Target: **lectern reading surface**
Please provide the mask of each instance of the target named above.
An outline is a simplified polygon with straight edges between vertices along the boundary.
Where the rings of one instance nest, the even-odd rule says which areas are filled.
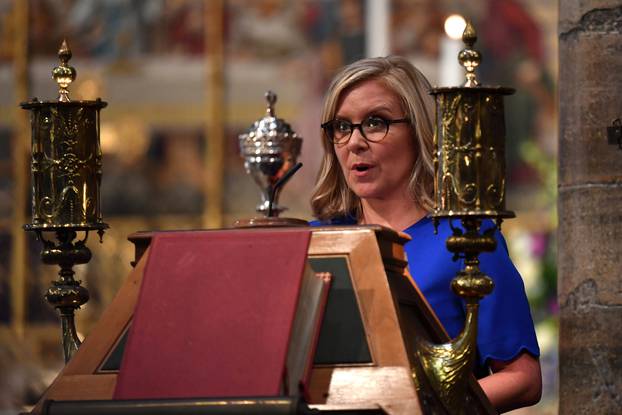
[[[145,267],[141,290],[132,322],[114,395],[114,399],[268,396],[296,395],[306,366],[311,364],[311,350],[299,337],[311,342],[320,316],[324,282],[309,269],[305,269],[310,230],[276,231],[264,230],[249,238],[245,232],[177,232],[157,234],[151,245],[151,254]]]

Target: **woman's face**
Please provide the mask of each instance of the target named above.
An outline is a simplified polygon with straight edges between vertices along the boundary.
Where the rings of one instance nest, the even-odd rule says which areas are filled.
[[[409,197],[408,186],[411,173],[417,156],[413,130],[410,123],[396,123],[390,125],[387,135],[379,142],[370,142],[365,140],[359,129],[354,129],[348,142],[344,144],[334,144],[336,155],[348,186],[361,199],[379,199],[384,200]],[[377,116],[389,121],[408,117],[400,103],[399,97],[379,80],[367,80],[344,91],[337,104],[335,118],[344,120],[357,124],[369,116]]]

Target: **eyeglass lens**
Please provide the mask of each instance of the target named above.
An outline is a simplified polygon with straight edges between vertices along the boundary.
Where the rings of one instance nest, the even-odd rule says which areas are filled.
[[[385,137],[388,131],[389,123],[384,119],[377,117],[368,117],[359,124],[353,124],[348,121],[338,119],[333,121],[329,128],[329,137],[331,137],[332,141],[337,144],[348,140],[352,134],[354,129],[358,128],[366,139],[370,141],[380,141]]]

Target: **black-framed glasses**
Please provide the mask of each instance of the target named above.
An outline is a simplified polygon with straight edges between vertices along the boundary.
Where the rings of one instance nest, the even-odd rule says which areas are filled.
[[[360,123],[352,123],[346,120],[338,119],[334,119],[322,124],[321,127],[325,132],[330,141],[334,144],[344,144],[348,142],[354,130],[358,128],[365,140],[372,142],[380,142],[387,134],[391,124],[411,122],[408,118],[404,118],[392,120],[388,120],[378,116],[369,116]]]

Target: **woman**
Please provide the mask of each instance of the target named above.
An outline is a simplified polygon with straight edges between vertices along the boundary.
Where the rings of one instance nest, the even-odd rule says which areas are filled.
[[[430,86],[424,76],[405,59],[394,56],[361,60],[343,69],[329,86],[322,114],[323,144],[325,153],[311,203],[314,214],[319,220],[314,224],[377,224],[408,233],[412,239],[405,246],[410,273],[450,335],[455,338],[464,325],[463,301],[450,291],[450,281],[463,266],[458,260],[454,262],[444,243],[451,232],[448,221],[441,221],[438,234],[434,234],[431,218],[433,183],[432,148],[434,100],[428,93]],[[497,232],[499,246],[495,252],[480,255],[481,269],[495,281],[495,291],[481,301],[478,334],[478,367],[476,371],[481,386],[497,410],[504,411],[537,403],[541,394],[541,378],[538,346],[522,280],[509,258],[503,237]]]

